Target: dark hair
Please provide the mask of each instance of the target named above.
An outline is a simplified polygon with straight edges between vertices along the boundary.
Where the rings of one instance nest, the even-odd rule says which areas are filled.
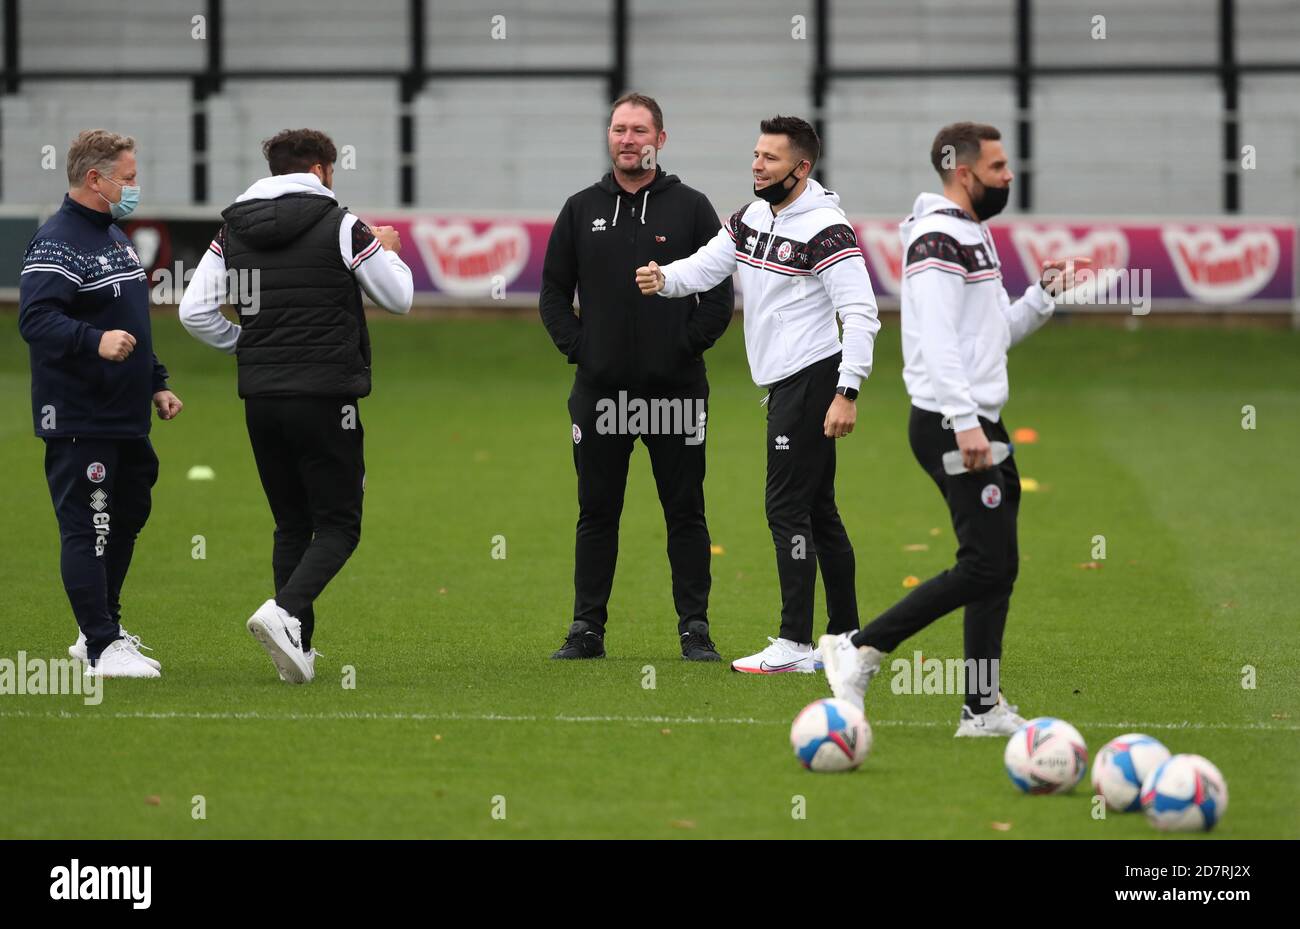
[[[651,114],[657,132],[663,132],[663,115],[660,106],[654,98],[637,92],[628,92],[619,97],[611,106],[610,119],[612,125],[613,114],[620,105],[629,104],[646,108]]]
[[[337,150],[332,140],[325,133],[311,129],[282,130],[263,143],[262,150],[272,175],[308,172],[315,165],[330,166],[337,160]]]
[[[771,118],[762,120],[760,124],[761,134],[782,134],[787,136],[790,146],[794,152],[814,165],[820,156],[821,144],[815,129],[806,121],[797,117],[777,115]]]
[[[970,122],[959,122],[943,127],[937,134],[932,144],[930,156],[932,165],[944,181],[948,181],[956,162],[970,164],[978,160],[982,141],[994,141],[1002,139],[998,129],[990,125]],[[946,151],[951,148],[953,156],[953,166],[944,166]]]

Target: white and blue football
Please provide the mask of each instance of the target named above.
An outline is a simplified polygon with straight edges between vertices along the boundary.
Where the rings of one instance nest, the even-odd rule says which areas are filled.
[[[1178,753],[1150,773],[1144,782],[1141,793],[1141,806],[1152,826],[1162,831],[1209,831],[1221,820],[1228,807],[1228,791],[1225,780],[1217,767],[1202,756]]]
[[[1135,812],[1141,809],[1140,797],[1143,783],[1148,775],[1171,757],[1170,751],[1159,741],[1145,734],[1131,733],[1117,737],[1106,744],[1098,753],[1092,767],[1091,779],[1094,795],[1102,796],[1108,808],[1118,812]]]
[[[1068,792],[1081,780],[1087,768],[1088,757],[1086,745],[1076,728],[1064,721],[1049,717],[1040,717],[1029,721],[1018,729],[1009,739],[1004,754],[1006,769],[1014,785],[1022,791],[1032,794],[1051,794]]]
[[[847,701],[832,698],[818,699],[804,708],[793,721],[790,736],[795,755],[805,768],[818,772],[835,772],[855,769],[866,759],[872,745],[872,731],[862,711]]]

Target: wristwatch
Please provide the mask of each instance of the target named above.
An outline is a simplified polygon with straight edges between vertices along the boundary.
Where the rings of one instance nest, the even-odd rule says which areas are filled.
[[[856,401],[859,393],[858,389],[853,388],[846,386],[837,386],[836,393],[843,396],[850,401]]]

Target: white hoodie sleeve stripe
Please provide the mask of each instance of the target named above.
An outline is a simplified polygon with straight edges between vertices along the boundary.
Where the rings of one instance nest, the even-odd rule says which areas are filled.
[[[659,295],[669,298],[678,298],[712,289],[736,271],[736,245],[733,235],[726,226],[722,226],[714,237],[691,256],[660,266],[665,278],[665,286]]]
[[[340,224],[339,231],[340,252],[345,265],[353,271],[362,290],[374,303],[388,311],[399,315],[408,313],[412,305],[414,292],[411,271],[395,252],[382,249],[377,238],[364,245],[357,254],[353,254],[353,229],[359,218],[353,214],[346,214]]]

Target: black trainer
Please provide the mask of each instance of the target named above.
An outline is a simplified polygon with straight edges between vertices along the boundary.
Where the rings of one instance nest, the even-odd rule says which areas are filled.
[[[709,636],[708,623],[697,620],[689,623],[686,632],[681,634],[681,648],[683,660],[691,661],[721,661],[721,657]]]
[[[602,632],[593,624],[579,620],[572,623],[565,641],[561,648],[552,654],[552,659],[589,659],[605,657]]]

